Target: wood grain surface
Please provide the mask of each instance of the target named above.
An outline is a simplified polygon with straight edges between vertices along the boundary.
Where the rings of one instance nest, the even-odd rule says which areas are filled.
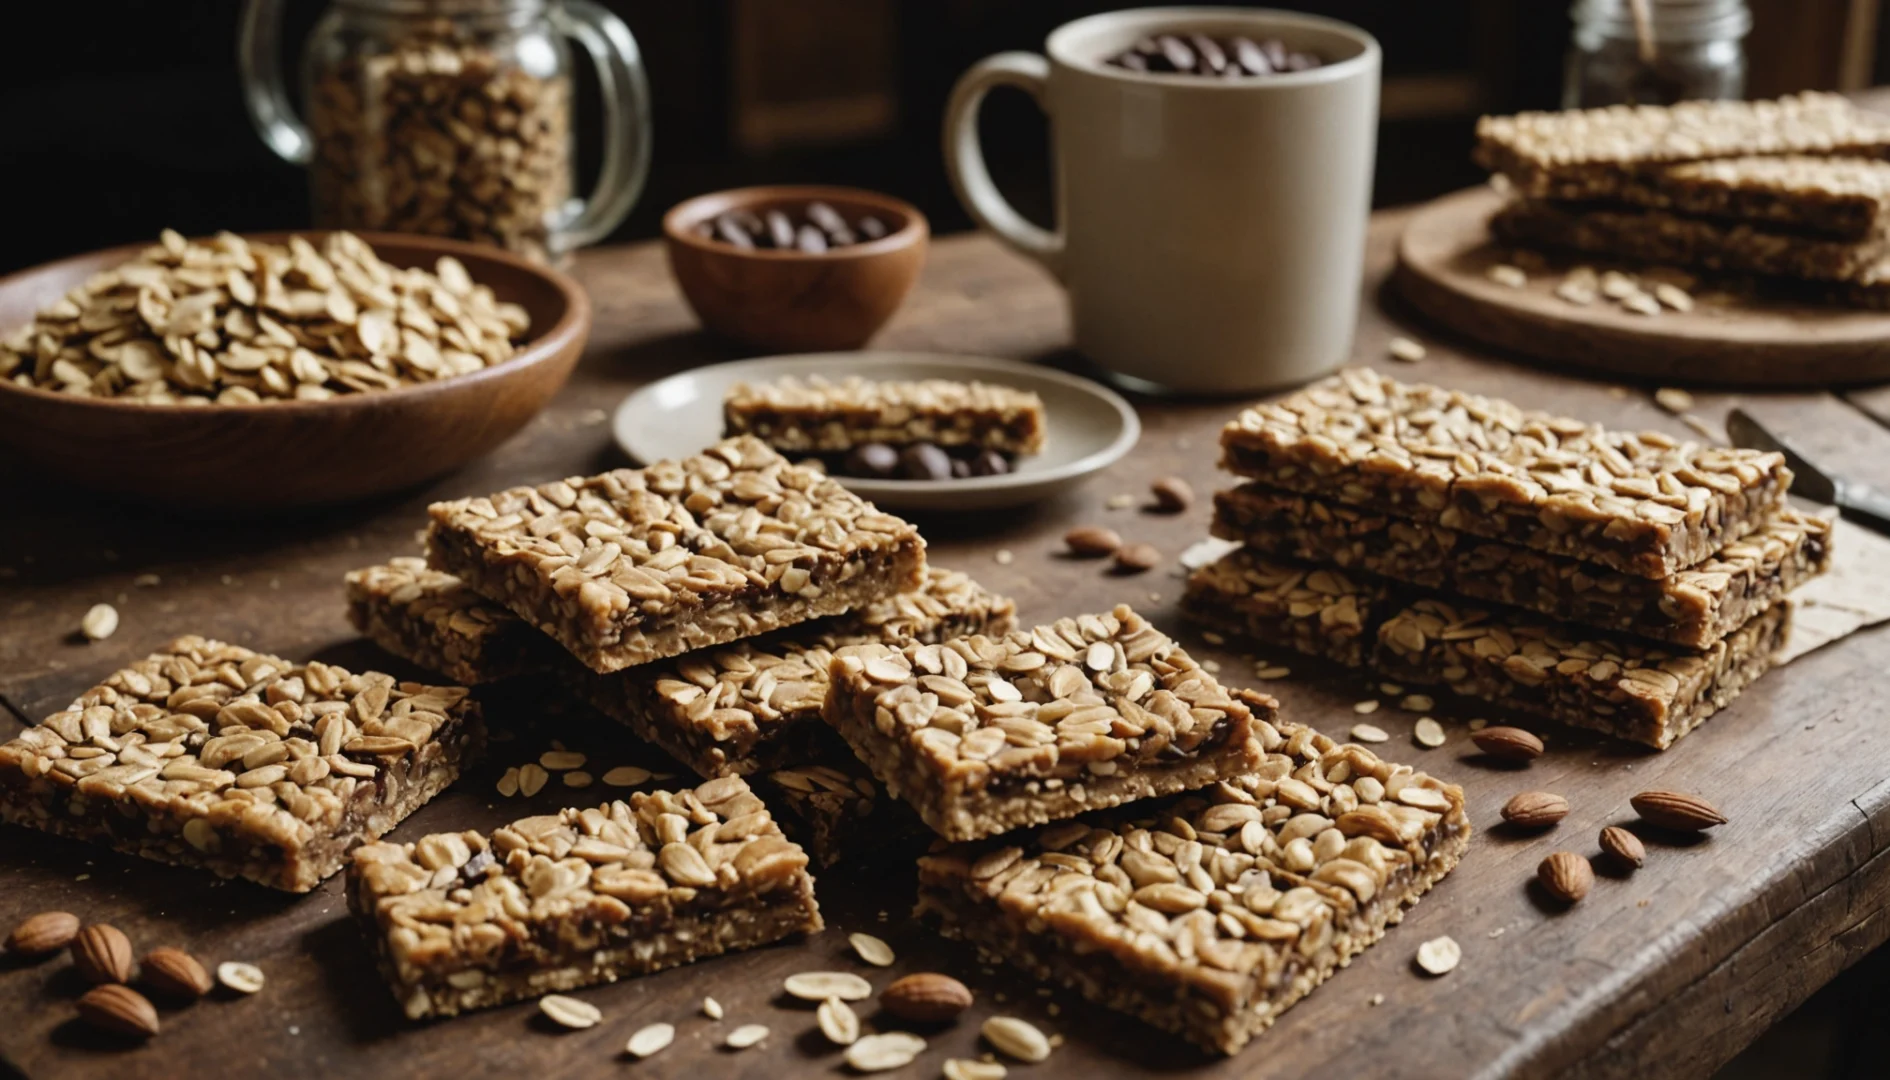
[[[1745,302],[1738,306],[1700,303],[1690,313],[1665,310],[1655,316],[1638,315],[1602,298],[1586,306],[1569,303],[1554,294],[1567,265],[1608,265],[1606,260],[1584,255],[1558,256],[1555,268],[1532,274],[1523,289],[1498,284],[1485,275],[1489,267],[1510,260],[1509,248],[1491,242],[1486,222],[1505,198],[1485,185],[1441,198],[1416,212],[1399,245],[1396,285],[1411,303],[1438,321],[1479,342],[1537,358],[1561,370],[1580,369],[1602,373],[1748,387],[1852,385],[1890,380],[1890,313],[1771,300]]]
[[[105,1046],[73,1021],[74,981],[64,958],[29,966],[0,961],[0,1057],[28,1077],[318,1076],[322,1075],[756,1077],[844,1074],[812,1017],[779,992],[783,976],[816,967],[858,971],[880,988],[898,974],[931,968],[965,978],[979,1003],[899,1076],[937,1077],[943,1058],[981,1053],[976,1024],[996,1011],[1023,1016],[1066,1039],[1048,1062],[1012,1076],[1702,1077],[1845,966],[1890,936],[1890,791],[1881,703],[1890,697],[1890,632],[1865,631],[1772,674],[1666,755],[1553,729],[1548,753],[1524,771],[1492,768],[1471,752],[1461,719],[1489,713],[1441,704],[1450,741],[1429,751],[1411,741],[1412,717],[1388,705],[1371,718],[1394,735],[1379,751],[1464,785],[1478,833],[1463,864],[1397,928],[1233,1060],[1211,1060],[1172,1037],[981,962],[909,921],[913,874],[902,865],[820,873],[818,891],[830,930],[802,941],[580,993],[606,1014],[597,1029],[557,1034],[526,1004],[417,1027],[402,1021],[333,882],[299,899],[0,828],[0,925],[51,907],[118,924],[139,948],[181,944],[208,961],[253,960],[271,980],[261,995],[164,1010],[162,1035],[143,1047]],[[576,268],[599,310],[590,350],[552,407],[491,456],[418,492],[313,517],[201,524],[193,516],[123,508],[36,482],[30,470],[0,469],[0,695],[20,720],[54,711],[101,674],[182,632],[207,633],[285,654],[399,668],[351,635],[338,582],[344,570],[411,551],[426,501],[618,465],[604,415],[628,389],[669,371],[733,356],[699,333],[667,278],[658,247],[586,252]],[[1174,616],[1180,581],[1169,567],[1126,579],[1056,554],[1067,527],[1098,521],[1174,555],[1205,533],[1218,427],[1240,402],[1139,402],[1146,429],[1139,449],[1083,490],[1019,513],[921,521],[935,559],[1014,595],[1031,622],[1130,601],[1220,664],[1230,684],[1252,685],[1250,652],[1201,643]],[[1061,297],[1046,278],[983,238],[939,241],[917,290],[877,343],[1070,363]],[[1620,425],[1690,433],[1640,386],[1613,386],[1508,363],[1442,340],[1382,289],[1405,213],[1375,219],[1357,358],[1398,373]],[[408,821],[395,836],[496,823],[606,794],[550,787],[531,800],[497,797],[493,779],[559,740],[593,755],[593,771],[650,757],[617,729],[513,701],[490,706],[495,726],[513,732],[467,780]],[[1528,884],[1541,857],[1558,848],[1592,854],[1602,825],[1629,820],[1628,796],[1655,785],[1698,791],[1732,819],[1695,845],[1650,844],[1647,866],[1629,878],[1602,875],[1586,901],[1565,912],[1542,907]],[[1890,483],[1890,432],[1831,394],[1700,395],[1697,413],[1712,425],[1736,402],[1806,445],[1827,467],[1874,484]],[[1270,685],[1288,716],[1341,737],[1357,719],[1352,703],[1386,695],[1358,677],[1269,651],[1294,674]],[[1570,818],[1546,836],[1520,837],[1496,826],[1500,804],[1526,787],[1559,791],[1574,804]],[[1174,473],[1202,496],[1180,517],[1105,508],[1105,500]],[[1463,944],[1463,966],[1439,980],[1414,970],[1417,944],[1442,933]],[[677,1024],[677,1043],[655,1058],[631,1064],[622,1047],[634,1029],[659,1019]],[[124,618],[113,638],[87,646],[74,636],[83,611],[96,601],[116,602]],[[892,970],[867,969],[845,945],[854,929],[885,937],[900,956]],[[718,1048],[726,1032],[751,1021],[774,1029],[762,1046],[737,1053]],[[1430,357],[1411,367],[1384,358],[1392,334],[1427,340]],[[700,1016],[705,994],[726,1006],[720,1024]]]

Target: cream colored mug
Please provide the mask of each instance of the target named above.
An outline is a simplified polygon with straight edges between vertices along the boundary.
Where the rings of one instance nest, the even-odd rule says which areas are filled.
[[[955,190],[971,216],[1009,246],[1043,264],[1068,290],[1076,347],[1115,374],[1173,391],[1244,394],[1303,382],[1339,367],[1349,356],[1357,315],[1376,137],[1381,50],[1369,33],[1335,20],[1264,9],[1185,7],[1110,12],[1076,20],[1049,34],[1045,56],[1018,51],[991,56],[968,70],[955,87],[945,121],[945,155]],[[1001,85],[1020,87],[1035,97],[1052,122],[1059,224],[1048,231],[1023,218],[997,191],[977,137],[977,112],[987,91]],[[1162,33],[1280,39],[1288,49],[1318,55],[1324,66],[1304,71],[1235,79],[1135,72],[1103,63],[1144,37]]]

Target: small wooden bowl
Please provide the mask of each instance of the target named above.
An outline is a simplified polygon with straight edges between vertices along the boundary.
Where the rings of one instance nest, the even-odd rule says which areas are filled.
[[[683,293],[707,330],[747,345],[773,351],[827,351],[860,348],[884,325],[909,291],[924,262],[930,226],[916,207],[885,195],[858,189],[821,186],[764,186],[723,191],[692,198],[673,207],[663,218],[670,266]],[[887,222],[891,231],[882,238],[814,254],[793,250],[744,249],[696,235],[695,226],[731,210],[746,209],[759,215],[773,208],[797,208],[816,200],[826,202],[851,221],[870,214]]]
[[[398,267],[429,266],[448,253],[464,264],[474,281],[491,287],[499,299],[523,305],[531,317],[531,338],[505,363],[442,381],[378,392],[341,394],[328,401],[197,407],[140,405],[111,399],[82,398],[0,381],[0,441],[20,454],[20,468],[133,501],[237,512],[336,504],[411,487],[487,453],[537,414],[569,377],[591,329],[591,309],[586,293],[568,276],[494,248],[423,236],[359,233],[383,260]],[[77,256],[0,278],[0,333],[28,323],[37,311],[96,273],[124,262],[149,246],[141,243]],[[285,243],[288,232],[252,235],[252,240]],[[299,232],[319,243],[319,230]]]

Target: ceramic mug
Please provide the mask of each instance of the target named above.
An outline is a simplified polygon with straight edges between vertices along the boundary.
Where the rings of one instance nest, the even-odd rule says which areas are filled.
[[[1048,35],[1045,56],[1023,52],[997,54],[973,66],[957,83],[945,116],[945,156],[956,192],[971,216],[1007,244],[1044,265],[1068,291],[1076,348],[1126,380],[1183,392],[1246,393],[1303,382],[1335,369],[1349,357],[1358,309],[1376,137],[1381,49],[1368,33],[1336,20],[1263,9],[1183,7],[1108,12],[1070,22]],[[986,167],[977,133],[977,112],[986,92],[999,85],[1020,87],[1034,96],[1051,120],[1060,218],[1054,232],[1027,221],[998,192]],[[1326,63],[1312,70],[1235,79],[1135,72],[1103,63],[1145,37],[1162,33],[1278,38],[1291,50],[1312,52]]]

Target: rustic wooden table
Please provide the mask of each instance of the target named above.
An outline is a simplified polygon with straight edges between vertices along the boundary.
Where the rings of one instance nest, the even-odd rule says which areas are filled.
[[[966,978],[980,1003],[903,1075],[936,1076],[942,1059],[979,1053],[976,1024],[991,1011],[1017,1012],[1068,1040],[1048,1062],[1015,1075],[1390,1076],[1703,1076],[1890,932],[1890,744],[1881,717],[1890,692],[1890,631],[1858,634],[1773,674],[1664,756],[1561,732],[1527,774],[1494,770],[1475,761],[1461,723],[1435,751],[1410,741],[1411,717],[1387,708],[1372,719],[1394,734],[1382,751],[1464,785],[1479,833],[1461,867],[1399,927],[1232,1061],[1211,1060],[1170,1037],[979,963],[909,922],[911,875],[873,870],[821,874],[820,895],[831,929],[811,939],[582,993],[607,1016],[590,1032],[553,1033],[529,1004],[414,1028],[401,1020],[334,883],[298,898],[0,828],[0,925],[51,907],[118,924],[140,949],[180,943],[207,960],[251,959],[270,976],[262,994],[164,1013],[165,1032],[144,1047],[104,1049],[71,1017],[76,985],[66,962],[0,966],[0,1056],[25,1076],[596,1075],[628,1068],[622,1043],[644,1022],[675,1021],[678,1043],[633,1074],[776,1077],[843,1070],[805,1011],[778,993],[784,975],[813,968],[857,969],[844,935],[861,928],[889,939],[901,957],[894,971],[943,970]],[[0,733],[58,708],[97,677],[183,632],[201,632],[286,655],[389,666],[346,627],[339,585],[343,571],[410,551],[427,501],[618,466],[605,415],[630,388],[662,374],[732,356],[701,336],[671,285],[656,246],[590,251],[577,264],[599,313],[587,358],[553,406],[495,455],[408,497],[285,521],[246,520],[235,490],[229,520],[129,509],[35,487],[17,464],[0,469],[0,690],[7,712]],[[1239,402],[1140,402],[1146,431],[1136,452],[1080,492],[1025,512],[923,522],[935,558],[1016,596],[1028,621],[1131,602],[1173,630],[1180,580],[1168,568],[1126,579],[1057,556],[1060,534],[1075,523],[1103,522],[1174,555],[1206,531],[1205,499],[1179,518],[1105,508],[1106,499],[1178,473],[1204,495],[1216,486],[1214,435]],[[920,287],[878,344],[1071,362],[1057,288],[986,238],[940,240]],[[1619,425],[1691,433],[1638,388],[1573,379],[1441,344],[1380,292],[1404,212],[1376,218],[1356,357],[1378,365],[1394,332],[1432,340],[1430,358],[1396,372]],[[1652,785],[1699,791],[1733,820],[1693,847],[1657,847],[1634,877],[1602,877],[1587,901],[1563,913],[1540,906],[1528,884],[1541,857],[1559,847],[1592,852],[1601,825],[1629,817],[1628,796]],[[491,708],[498,726],[526,726],[458,787],[407,822],[395,836],[494,824],[571,799],[555,785],[531,800],[497,798],[492,783],[503,766],[534,758],[554,736],[607,764],[648,757],[613,728],[514,705]],[[1738,401],[1837,469],[1870,483],[1890,484],[1890,434],[1867,413],[1890,419],[1890,393],[1750,395]],[[1294,659],[1295,677],[1272,685],[1288,716],[1340,735],[1356,720],[1351,703],[1380,694],[1357,678]],[[1550,836],[1520,838],[1494,826],[1500,804],[1526,786],[1565,792],[1575,812]],[[1443,933],[1463,943],[1462,967],[1435,981],[1413,969],[1416,945]],[[123,623],[110,640],[86,646],[74,636],[82,613],[99,600],[117,604]],[[720,1050],[720,1034],[751,1021],[776,1031],[758,1050]],[[1250,683],[1251,661],[1236,650],[1201,647],[1237,685]],[[1735,398],[1701,393],[1698,413],[1715,424]],[[727,1006],[721,1024],[699,1015],[705,993]]]

